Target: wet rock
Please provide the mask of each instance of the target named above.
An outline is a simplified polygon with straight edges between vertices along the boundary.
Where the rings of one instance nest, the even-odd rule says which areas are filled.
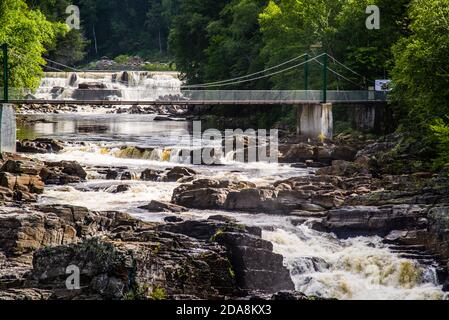
[[[144,112],[144,110],[138,105],[134,105],[128,109],[128,113],[131,114],[143,114]]]
[[[0,301],[35,301],[50,300],[53,295],[51,291],[33,288],[25,288],[23,289],[16,289],[0,290]]]
[[[106,180],[116,180],[119,176],[119,172],[116,170],[112,170],[108,169],[106,172]]]
[[[112,192],[115,193],[123,193],[128,191],[132,188],[131,187],[130,185],[118,185],[114,191]]]
[[[24,153],[36,153],[40,154],[47,153],[56,153],[62,151],[64,147],[61,141],[59,141],[52,139],[39,138],[34,140],[26,140],[18,141],[16,147],[17,152]]]
[[[229,191],[225,189],[217,189],[210,188],[206,189],[198,189],[189,191],[185,191],[180,194],[174,193],[174,201],[176,204],[190,208],[205,209],[219,209],[223,208],[227,198]]]
[[[95,297],[110,299],[168,299],[172,296],[182,294],[194,296],[198,298],[208,299],[232,294],[236,289],[235,282],[230,271],[230,264],[222,247],[216,245],[201,243],[191,238],[178,234],[149,231],[122,237],[122,241],[118,242],[111,240],[89,240],[83,243],[42,250],[35,252],[32,275],[33,282],[38,286],[47,288],[55,292],[58,298],[75,294],[78,298]],[[67,265],[74,265],[79,266],[81,273],[81,283],[82,289],[77,292],[68,292],[65,286],[66,275],[65,270]]]
[[[38,194],[42,194],[44,190],[44,184],[40,177],[38,176],[24,174],[20,174],[14,175],[10,173],[6,172],[0,172],[0,187],[3,187],[13,191],[21,191],[27,193]]]
[[[26,213],[18,209],[7,212],[0,213],[0,250],[4,251],[6,255],[21,255],[32,252],[45,246],[58,245],[77,241],[76,230],[55,215],[47,215],[37,212],[32,212]]]
[[[85,90],[92,90],[103,89],[107,89],[107,87],[104,83],[98,82],[86,82],[84,83],[79,83],[78,88],[78,89]]]
[[[188,211],[188,209],[184,207],[177,205],[165,202],[153,200],[148,205],[139,207],[139,209],[143,209],[148,211],[151,212],[176,212],[178,213]]]
[[[442,291],[447,292],[449,292],[449,279],[447,279],[444,283],[442,289]],[[449,271],[449,267],[448,265],[448,269]]]
[[[285,145],[281,145],[279,150],[281,154],[281,162],[303,162],[307,160],[314,159],[314,149],[312,145],[304,143],[298,143],[300,144]]]
[[[260,228],[251,228],[230,223],[209,220],[207,221],[187,221],[173,225],[162,226],[162,228],[168,231],[184,234],[200,240],[216,242],[226,248],[230,255],[230,259],[237,284],[242,290],[255,290],[263,292],[273,293],[282,290],[294,290],[294,286],[288,270],[283,266],[283,256],[273,253],[273,245],[269,242],[261,239],[261,232]]]
[[[331,232],[335,233],[340,237],[347,237],[359,235],[376,235],[385,236],[393,230],[404,230],[416,228],[418,219],[426,214],[422,207],[410,205],[400,205],[398,206],[366,207],[362,206],[350,207],[346,207],[330,210],[327,218],[324,222],[324,226]]]
[[[87,174],[80,164],[75,161],[61,161],[59,162],[45,162],[45,167],[41,170],[40,175],[45,184],[50,184],[63,185],[71,183],[77,183],[82,181],[86,179]]]
[[[34,162],[36,161],[20,160],[7,160],[0,170],[1,171],[17,174],[38,175],[42,169],[43,165],[42,163]]]
[[[332,208],[339,207],[344,203],[344,198],[340,192],[335,190],[328,192],[322,191],[316,192],[312,190],[320,190],[320,185],[315,186],[309,183],[309,177],[301,177],[302,183],[292,180],[286,180],[277,182],[273,186],[257,187],[252,183],[244,182],[237,183],[226,181],[209,180],[205,179],[196,180],[191,184],[183,184],[174,190],[172,198],[172,202],[189,208],[206,209],[217,209],[233,211],[255,212],[256,213],[262,212],[276,214],[289,214],[294,211],[303,210],[317,210],[321,211]],[[335,189],[335,185],[328,185],[329,190]]]
[[[181,218],[177,216],[168,216],[170,217],[165,217],[164,220],[165,222],[172,223],[182,222],[185,221]]]
[[[341,160],[333,160],[331,166],[319,169],[316,173],[318,175],[330,175],[350,177],[360,174],[369,174],[368,170],[367,170],[352,162]]]
[[[272,294],[271,300],[284,301],[294,301],[309,300],[310,298],[306,295],[300,292],[294,291],[281,291],[277,293],[276,292],[273,296]]]
[[[3,201],[8,201],[8,202],[13,200],[14,194],[14,193],[11,189],[3,187],[0,187],[0,204],[1,206]]]
[[[290,163],[303,162],[311,160],[315,163],[322,163],[324,166],[329,164],[334,160],[338,160],[353,161],[357,152],[355,147],[346,145],[324,144],[310,143],[300,142],[298,143],[282,144],[279,146],[280,156],[280,161],[286,163]]]
[[[192,177],[196,175],[197,173],[196,171],[187,167],[176,167],[172,169],[171,169],[167,172],[166,172],[164,177],[163,178],[164,181],[171,182],[175,182],[181,179],[188,177]]]
[[[12,288],[23,287],[32,268],[32,254],[27,254],[15,257],[10,255],[8,256],[0,250],[0,290]]]
[[[164,172],[160,170],[146,169],[141,174],[141,180],[146,181],[159,181],[163,173]]]
[[[306,257],[301,257],[295,260],[291,268],[291,273],[293,276],[296,275],[300,275],[308,273],[317,272],[323,272],[330,267],[329,263],[327,263],[324,259],[317,257],[310,257],[304,256]]]
[[[235,272],[237,283],[241,289],[251,290],[255,290],[272,293],[282,290],[294,290],[294,285],[290,277],[290,272],[283,266],[283,257],[272,252],[272,244],[253,235],[240,233],[224,232],[216,235],[215,241],[227,247],[231,255],[231,262]]]
[[[235,223],[237,222],[237,219],[229,216],[219,215],[211,215],[213,216],[209,216],[208,220],[224,222]]]

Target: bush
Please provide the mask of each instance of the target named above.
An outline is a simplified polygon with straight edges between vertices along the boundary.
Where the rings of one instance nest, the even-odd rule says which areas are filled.
[[[144,69],[147,71],[176,71],[176,65],[171,63],[147,63],[146,65],[145,63]]]
[[[121,64],[125,64],[131,57],[127,55],[121,55],[117,56],[114,60],[116,63]]]
[[[432,123],[434,124],[430,125],[430,129],[433,134],[435,140],[436,140],[438,156],[434,161],[434,168],[439,169],[446,166],[449,166],[449,124],[445,123],[443,119],[439,118]],[[448,122],[449,121],[449,117],[447,117]]]

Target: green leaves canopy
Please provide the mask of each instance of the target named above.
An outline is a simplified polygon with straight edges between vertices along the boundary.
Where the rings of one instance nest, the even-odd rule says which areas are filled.
[[[19,88],[35,88],[39,85],[40,77],[42,73],[41,65],[45,64],[45,60],[41,57],[46,51],[46,46],[51,46],[58,35],[64,34],[67,30],[65,24],[49,22],[41,12],[36,10],[30,10],[23,0],[3,0],[0,4],[0,43],[6,43],[10,46],[9,67],[11,71],[10,87]]]

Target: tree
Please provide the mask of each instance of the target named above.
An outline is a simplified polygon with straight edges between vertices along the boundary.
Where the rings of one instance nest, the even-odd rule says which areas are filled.
[[[66,33],[58,35],[54,45],[48,48],[47,58],[65,65],[73,66],[77,63],[83,60],[86,55],[86,47],[88,43],[83,34],[83,30],[73,29]],[[56,22],[65,23],[67,17],[66,8],[73,3],[69,0],[26,0],[31,9],[36,10],[40,10],[46,17],[49,21]],[[51,67],[62,68],[60,65],[54,65],[50,63]]]
[[[174,56],[178,70],[185,74],[188,83],[202,83],[205,79],[205,68],[207,61],[207,57],[206,50],[209,46],[210,38],[207,29],[213,22],[219,19],[221,10],[229,3],[229,0],[180,0],[179,9],[179,15],[174,17],[171,31],[169,37],[169,44],[171,52]]]
[[[42,56],[46,51],[46,47],[52,46],[57,37],[62,35],[67,31],[67,27],[63,24],[50,22],[46,18],[40,11],[35,10],[31,10],[23,0],[3,0],[0,4],[0,43],[7,43],[10,47],[10,57],[9,61],[10,75],[10,86],[17,88],[35,88],[39,85],[40,77],[42,74],[42,66],[46,63]]]
[[[270,65],[274,65],[306,52],[313,56],[323,52],[328,53],[359,74],[371,79],[387,77],[392,65],[391,47],[405,32],[404,21],[407,5],[410,0],[399,0],[394,2],[383,0],[284,0],[271,1],[260,16],[260,23],[265,44],[263,54]],[[340,88],[357,89],[368,86],[365,79],[350,72],[331,60],[329,67],[351,80],[351,83],[330,73],[330,88],[336,89]],[[300,88],[304,82],[302,68],[273,78],[275,85],[280,88]],[[366,10],[367,6],[374,4],[380,7],[382,27],[378,30],[367,30],[365,23],[367,17]],[[321,67],[314,61],[311,65],[310,77],[311,87],[316,89],[321,87]]]
[[[446,62],[449,58],[449,2],[444,0],[414,0],[411,5],[409,13],[410,25],[410,36],[400,39],[393,49],[395,64],[393,71],[394,89],[394,98],[400,107],[402,129],[411,133],[410,139],[414,139],[416,145],[424,156],[432,159],[437,148],[435,138],[436,126],[431,127],[436,122],[439,128],[444,128],[444,124],[448,125],[449,105],[449,67]]]

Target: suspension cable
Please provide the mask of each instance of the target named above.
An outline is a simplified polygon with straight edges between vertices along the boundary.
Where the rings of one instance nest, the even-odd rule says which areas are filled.
[[[341,78],[356,86],[360,87],[360,88],[364,89],[366,88],[357,83],[351,80],[340,74],[336,71],[328,67],[327,66],[327,70],[328,70],[336,75]],[[317,60],[314,61],[318,63],[318,64],[324,67],[324,64],[320,62]]]
[[[202,85],[198,86],[198,87],[202,88],[215,87],[225,86],[243,83],[261,79],[273,76],[293,69],[303,65],[312,61],[324,55],[324,53],[320,55],[303,62],[287,68],[283,69],[279,71],[262,76],[254,78],[243,80],[233,82],[229,83],[210,85],[206,86]],[[187,86],[181,86],[181,88],[197,88],[197,86],[196,85],[191,85]]]
[[[346,69],[356,75],[364,79],[369,82],[374,83],[376,82],[372,80],[367,78],[354,70],[350,68],[332,56],[330,55],[328,55],[333,61]]]
[[[239,77],[225,80],[206,83],[184,86],[187,87],[197,87],[195,88],[202,87],[207,87],[211,85],[219,84],[223,84],[227,82],[231,82],[247,78],[273,70],[290,63],[295,61],[307,55],[303,54],[294,58],[272,67],[254,73]]]
[[[37,64],[43,67],[51,69],[58,72],[64,72],[64,71],[55,67],[48,66],[38,62],[34,61],[33,61],[22,54],[21,54],[17,52],[12,51],[11,54],[17,58],[23,60],[27,61],[28,62]]]

